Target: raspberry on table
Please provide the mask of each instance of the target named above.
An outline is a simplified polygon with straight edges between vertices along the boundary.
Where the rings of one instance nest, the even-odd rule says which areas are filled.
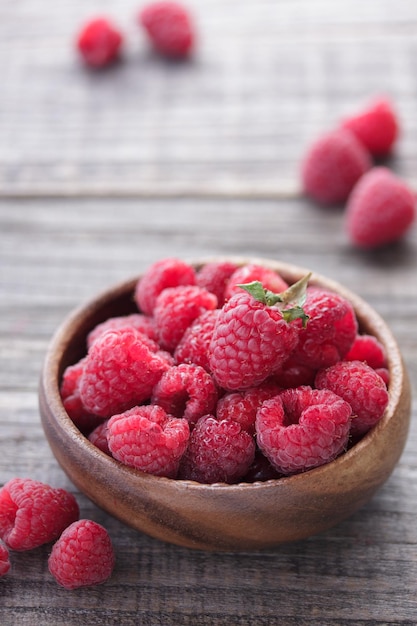
[[[158,296],[164,289],[174,287],[181,285],[196,285],[196,273],[193,267],[180,259],[170,257],[159,260],[152,264],[144,273],[142,277],[137,283],[135,290],[134,297],[136,303],[140,311],[146,315],[152,316]]]
[[[7,482],[0,490],[0,537],[11,550],[22,551],[32,549],[55,540],[68,525],[79,518],[79,508],[74,496],[66,490],[52,487],[44,483],[27,478],[14,478]]]
[[[271,269],[257,264],[245,264],[245,265],[238,267],[230,277],[225,290],[225,301],[229,300],[235,294],[241,293],[242,288],[238,285],[250,283],[254,281],[258,281],[262,283],[263,287],[275,293],[279,293],[285,291],[288,287],[287,283],[278,273]]]
[[[188,444],[190,433],[189,425],[186,419],[176,418],[166,413],[162,407],[155,405],[144,405],[135,407],[125,412],[110,418],[107,429],[108,446],[114,458],[125,464],[150,474],[172,478],[176,477],[180,461]]]
[[[195,364],[180,364],[167,369],[153,389],[151,403],[160,406],[169,414],[178,418],[185,418],[189,423],[192,428],[200,417],[212,412],[215,408],[218,396],[217,389],[213,379],[205,369]]]
[[[215,261],[204,264],[202,268],[197,272],[196,283],[199,287],[202,287],[215,294],[218,301],[218,307],[221,308],[225,301],[225,292],[229,278],[238,267],[235,263],[228,261]]]
[[[379,98],[370,103],[360,111],[343,119],[341,123],[342,127],[352,132],[374,157],[378,158],[387,156],[392,150],[399,133],[399,125],[396,113],[391,102],[388,98]]]
[[[415,220],[416,212],[416,196],[413,190],[402,180],[385,167],[375,167],[363,177],[355,186],[350,196],[346,207],[345,220],[345,230],[352,244],[364,249],[373,249],[401,239],[408,232]]]
[[[110,578],[114,568],[115,556],[111,539],[106,529],[96,522],[86,519],[81,519],[68,526],[54,545],[48,560],[49,571],[58,583],[66,589],[71,590],[85,586],[91,586],[103,583]]]
[[[352,408],[353,417],[351,431],[352,436],[362,436],[372,428],[382,417],[389,400],[389,396],[384,382],[380,375],[365,363],[360,361],[341,361],[336,364],[319,372],[316,377],[315,384],[318,389],[329,389],[349,403]]]
[[[140,12],[138,18],[140,23],[145,30],[154,49],[166,57],[179,58],[188,56],[191,52],[195,43],[195,28],[189,10],[179,3],[171,1],[162,1],[148,3]]]
[[[258,410],[256,420],[257,443],[260,449],[279,473],[286,475],[298,473],[320,466],[333,460],[347,448],[351,421],[352,409],[346,401],[328,389],[319,390],[306,386],[293,389],[287,389],[277,396],[264,402]]]
[[[82,58],[87,65],[94,68],[101,68],[107,66],[116,60],[119,56],[123,40],[123,36],[117,27],[108,19],[104,17],[98,17],[87,22],[82,28],[78,35],[76,44],[79,52]]]
[[[213,309],[203,313],[188,327],[174,351],[174,359],[177,364],[184,363],[193,363],[202,367],[207,371],[210,371],[209,364],[209,348],[212,336],[217,319],[221,309]]]
[[[133,314],[108,318],[108,319],[94,327],[87,336],[87,349],[89,349],[94,341],[107,330],[114,330],[122,328],[133,328],[147,336],[153,341],[157,341],[157,337],[153,319],[151,317],[138,313],[133,313]]]
[[[281,389],[277,384],[268,381],[259,385],[240,392],[227,393],[219,399],[216,409],[216,417],[218,420],[231,419],[239,423],[242,429],[252,435],[255,433],[255,422],[257,410],[264,401],[273,397],[279,393]]]
[[[301,176],[304,192],[316,202],[329,205],[346,201],[355,184],[370,168],[372,164],[370,155],[366,148],[361,144],[354,134],[340,127],[316,139],[309,148],[302,163]]]
[[[255,452],[255,443],[253,437],[243,430],[238,423],[230,419],[218,420],[213,415],[206,415],[199,420],[191,433],[188,447],[181,462],[179,473],[179,478],[209,484],[218,482],[233,483],[239,481],[248,471],[254,460]]]
[[[367,334],[361,334],[356,337],[350,349],[343,359],[345,360],[352,361],[356,360],[365,362],[374,369],[385,368],[387,367],[386,351],[384,347],[381,343],[375,336]]]
[[[0,577],[8,573],[11,567],[11,565],[9,555],[9,551],[5,544],[0,540]]]

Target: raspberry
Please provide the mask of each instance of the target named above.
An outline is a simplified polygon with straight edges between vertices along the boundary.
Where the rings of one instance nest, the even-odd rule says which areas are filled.
[[[247,264],[236,269],[236,270],[231,276],[228,282],[225,293],[225,300],[229,300],[234,294],[241,293],[242,289],[238,285],[249,283],[256,281],[261,282],[264,288],[277,293],[285,291],[288,287],[288,285],[281,276],[271,269],[257,264]]]
[[[68,525],[78,519],[79,513],[78,505],[73,495],[63,489],[56,489],[44,483],[30,479],[14,478],[7,482],[0,490],[0,537],[10,549],[20,551],[32,549],[55,540]]]
[[[94,342],[87,356],[80,382],[80,394],[82,402],[88,411],[105,418],[134,406],[150,398],[153,388],[163,373],[170,365],[166,358],[158,352],[152,351],[153,346],[158,347],[147,336],[133,329],[110,330],[106,332]]]
[[[387,364],[386,359],[386,354],[384,346],[378,341],[376,337],[366,334],[358,335],[355,340],[348,353],[345,355],[344,360],[352,361],[356,360],[365,362],[374,369],[385,368]]]
[[[389,398],[385,383],[379,375],[365,363],[358,361],[342,361],[326,369],[319,372],[316,377],[315,384],[317,388],[322,389],[326,388],[337,394],[351,405],[353,414],[351,432],[353,436],[363,435],[380,420],[388,403]]]
[[[225,395],[218,401],[216,411],[216,417],[218,420],[231,419],[239,423],[242,429],[252,435],[255,433],[255,425],[256,413],[262,402],[273,397],[278,394],[281,390],[276,384],[267,382],[255,387],[239,392],[229,393]]]
[[[170,287],[175,287],[181,285],[195,285],[196,281],[196,274],[194,268],[180,259],[172,258],[166,258],[156,262],[150,266],[136,285],[134,297],[138,308],[145,314],[151,316],[153,313],[157,298],[164,289]]]
[[[371,103],[363,110],[342,120],[341,126],[354,134],[357,138],[369,151],[375,157],[385,157],[390,153],[398,135],[399,127],[397,116],[389,100],[381,98]]]
[[[187,420],[180,418],[175,418],[167,414],[162,407],[153,405],[135,407],[123,413],[113,416],[108,423],[107,437],[109,448],[114,458],[125,464],[136,468],[146,473],[172,478],[176,477],[180,460],[187,446],[189,438],[189,426]]]
[[[112,317],[97,325],[87,336],[87,348],[89,349],[94,341],[107,330],[114,330],[122,328],[133,328],[147,336],[155,342],[157,338],[153,318],[137,313],[124,316]]]
[[[282,476],[271,464],[269,460],[258,450],[257,450],[255,454],[255,458],[253,462],[248,471],[243,478],[243,482],[261,482],[273,479],[276,479]]]
[[[222,307],[225,301],[225,291],[229,279],[238,266],[231,262],[226,261],[222,262],[213,262],[205,264],[199,271],[196,278],[198,286],[205,288],[216,295],[218,302],[218,306]]]
[[[160,406],[168,413],[176,417],[184,417],[192,427],[200,417],[213,411],[217,401],[217,389],[211,376],[200,366],[193,364],[181,364],[172,367],[165,372],[154,388],[152,396],[151,403]]]
[[[88,436],[89,441],[99,449],[107,455],[112,456],[110,450],[108,446],[107,433],[108,420],[106,420],[98,425]]]
[[[274,378],[276,382],[280,387],[285,388],[304,386],[313,386],[314,381],[317,370],[302,364],[294,362],[291,357],[284,363],[283,368],[277,372]]]
[[[301,173],[302,182],[305,193],[318,203],[327,204],[341,203],[345,201],[356,183],[371,166],[371,159],[367,150],[352,133],[344,129],[337,129],[317,139],[309,148],[302,164]]]
[[[165,289],[158,297],[154,311],[154,317],[160,345],[164,350],[174,351],[189,326],[205,311],[215,309],[217,305],[217,300],[216,296],[205,289],[200,288],[196,286],[179,286]]]
[[[264,402],[257,412],[256,422],[257,442],[261,450],[278,472],[287,475],[301,472],[324,464],[333,460],[347,447],[352,413],[350,405],[330,390],[317,390],[306,386],[286,390],[274,398]]]
[[[106,66],[113,62],[119,55],[123,40],[122,35],[115,25],[109,20],[103,17],[99,17],[90,21],[84,25],[79,34],[76,42],[79,53],[86,64],[94,68],[101,68]]]
[[[0,540],[0,577],[6,574],[7,574],[10,569],[11,566],[9,558],[9,552],[7,548],[4,543]]]
[[[141,11],[139,15],[139,22],[144,28],[154,48],[164,56],[177,58],[189,55],[193,47],[195,38],[194,29],[189,12],[186,8],[176,2],[164,1],[147,4]]]
[[[101,422],[102,418],[87,411],[84,406],[80,396],[79,386],[84,367],[86,360],[86,356],[77,363],[69,366],[64,371],[60,389],[60,393],[64,407],[69,416],[76,426],[83,434],[87,434]]]
[[[416,200],[414,192],[410,189],[406,183],[392,173],[387,167],[376,167],[364,176],[354,188],[347,204],[345,218],[345,229],[350,240],[354,245],[366,249],[372,249],[398,240],[404,236],[415,220],[415,206]]]
[[[254,459],[255,451],[255,443],[253,437],[243,430],[238,423],[228,419],[218,421],[214,416],[208,415],[201,418],[197,423],[191,434],[188,447],[181,463],[179,477],[183,479],[192,480],[203,483],[213,483],[217,482],[234,483],[241,479],[248,471]]]
[[[68,526],[53,547],[48,562],[49,570],[59,584],[65,588],[70,590],[85,586],[90,586],[100,584],[106,581],[111,575],[114,567],[115,557],[111,539],[106,529],[96,522],[86,519],[81,519]]]
[[[384,367],[380,368],[375,368],[375,372],[381,377],[385,384],[387,389],[390,381],[390,374],[388,369]]]
[[[200,366],[209,372],[209,347],[216,322],[221,309],[213,309],[203,313],[188,327],[174,351],[174,358],[176,363],[193,363]]]

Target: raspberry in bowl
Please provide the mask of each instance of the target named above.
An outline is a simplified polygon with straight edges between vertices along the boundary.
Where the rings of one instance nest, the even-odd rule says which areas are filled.
[[[388,479],[403,452],[409,428],[411,393],[407,374],[396,339],[382,318],[365,301],[335,281],[299,267],[271,260],[228,257],[185,262],[163,258],[142,275],[114,286],[71,313],[52,338],[43,367],[39,391],[40,412],[45,433],[55,457],[76,486],[97,505],[132,528],[160,540],[191,548],[218,551],[256,550],[310,537],[332,527],[360,509]],[[229,282],[242,274],[256,278],[236,292]]]

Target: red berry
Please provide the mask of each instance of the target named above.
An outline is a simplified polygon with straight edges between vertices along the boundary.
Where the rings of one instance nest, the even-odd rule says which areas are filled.
[[[218,420],[231,419],[239,423],[242,429],[252,435],[255,433],[255,422],[257,410],[264,401],[273,397],[282,390],[274,383],[266,382],[258,386],[239,392],[229,393],[225,395],[218,401],[216,411],[216,416]]]
[[[137,313],[124,316],[112,317],[97,325],[87,336],[87,348],[89,349],[94,341],[107,330],[114,330],[122,328],[133,328],[147,336],[155,342],[157,338],[153,320],[151,317]]]
[[[86,519],[81,519],[68,526],[53,547],[48,562],[49,570],[59,584],[65,588],[70,590],[85,586],[90,586],[100,584],[106,581],[111,575],[114,567],[115,557],[111,539],[106,529],[96,522]]]
[[[262,283],[263,287],[275,293],[279,293],[285,291],[288,287],[288,285],[284,279],[272,269],[256,264],[248,264],[237,268],[234,273],[230,276],[225,292],[225,300],[229,300],[234,295],[242,292],[242,289],[238,285],[250,283],[254,281],[258,281]]]
[[[390,101],[382,98],[371,103],[361,111],[342,120],[341,126],[355,134],[358,139],[369,151],[374,157],[384,157],[390,153],[398,135],[399,127],[397,116]]]
[[[0,490],[0,537],[10,549],[20,551],[32,549],[55,540],[68,525],[79,518],[79,507],[73,495],[63,489],[56,489],[44,483],[30,479],[14,478],[7,482]]]
[[[362,248],[375,248],[398,240],[404,236],[415,220],[415,210],[416,196],[406,183],[392,173],[388,168],[378,167],[373,169],[362,178],[354,188],[346,206],[345,226],[348,237],[353,244]]]
[[[86,64],[95,68],[100,68],[108,65],[114,61],[119,55],[123,40],[122,35],[115,25],[109,20],[103,17],[99,17],[90,21],[84,25],[77,38],[77,47],[80,54]]]
[[[69,416],[76,426],[83,434],[87,434],[99,424],[102,420],[100,417],[87,411],[81,399],[79,387],[81,378],[84,368],[86,358],[84,357],[77,363],[69,366],[65,369],[61,383],[60,389],[60,393],[64,407]]]
[[[329,368],[318,373],[315,382],[316,387],[320,389],[328,389],[337,394],[350,404],[353,415],[351,431],[355,436],[364,434],[380,420],[388,403],[389,398],[385,383],[378,373],[366,364],[359,361],[342,361]]]
[[[345,355],[344,360],[353,361],[353,360],[364,361],[373,369],[386,368],[387,363],[386,358],[386,352],[384,346],[380,343],[376,337],[368,334],[357,335],[357,336],[348,353]]]
[[[317,202],[324,204],[340,203],[346,201],[354,186],[364,173],[371,168],[371,159],[369,153],[366,149],[352,133],[344,129],[338,129],[318,138],[309,148],[302,164],[301,175],[302,182],[305,193]]]
[[[107,434],[107,430],[108,420],[106,420],[98,425],[88,436],[89,441],[99,449],[107,455],[112,456],[111,452],[108,445]]]
[[[256,421],[257,443],[261,450],[278,472],[288,475],[304,471],[330,462],[346,449],[348,442],[352,411],[350,405],[330,390],[317,390],[306,386],[283,391],[280,395],[263,403],[257,413]]]
[[[148,4],[141,11],[139,15],[139,21],[146,31],[150,41],[155,49],[160,53],[168,57],[174,57],[179,58],[189,55],[194,45],[194,41],[195,37],[194,28],[189,11],[185,7],[178,3],[169,1],[161,1]]]
[[[205,264],[197,273],[197,285],[206,289],[217,296],[219,307],[223,306],[225,299],[225,292],[229,278],[238,267],[235,263],[227,261],[213,262]]]
[[[221,309],[213,309],[203,313],[188,327],[177,346],[174,353],[174,358],[176,363],[193,363],[200,366],[209,372],[209,348],[212,336],[217,319]]]
[[[9,552],[7,548],[4,543],[0,540],[0,577],[1,577],[6,574],[7,574],[10,569],[11,566],[9,558]]]
[[[125,464],[151,474],[175,478],[177,473],[180,460],[187,446],[190,432],[187,420],[180,418],[175,418],[167,414],[162,407],[155,405],[148,405],[135,407],[123,413],[113,416],[108,423],[107,436],[109,448],[114,458]]]
[[[194,268],[186,262],[176,258],[166,258],[158,261],[153,264],[146,270],[141,279],[137,283],[134,296],[138,308],[145,314],[151,316],[153,313],[157,298],[164,289],[174,287],[181,285],[195,285],[196,281],[196,274]]]

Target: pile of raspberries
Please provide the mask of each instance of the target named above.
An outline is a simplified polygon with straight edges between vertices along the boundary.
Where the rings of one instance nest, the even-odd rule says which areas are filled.
[[[387,407],[389,375],[384,347],[374,336],[360,333],[353,305],[340,295],[308,282],[309,274],[291,286],[275,271],[259,263],[236,264],[231,260],[207,262],[198,268],[180,259],[167,257],[152,264],[137,283],[134,293],[137,312],[104,320],[87,335],[86,355],[65,369],[60,387],[63,405],[76,426],[95,446],[121,463],[153,475],[211,484],[262,481],[304,472],[334,460],[377,424]]]

